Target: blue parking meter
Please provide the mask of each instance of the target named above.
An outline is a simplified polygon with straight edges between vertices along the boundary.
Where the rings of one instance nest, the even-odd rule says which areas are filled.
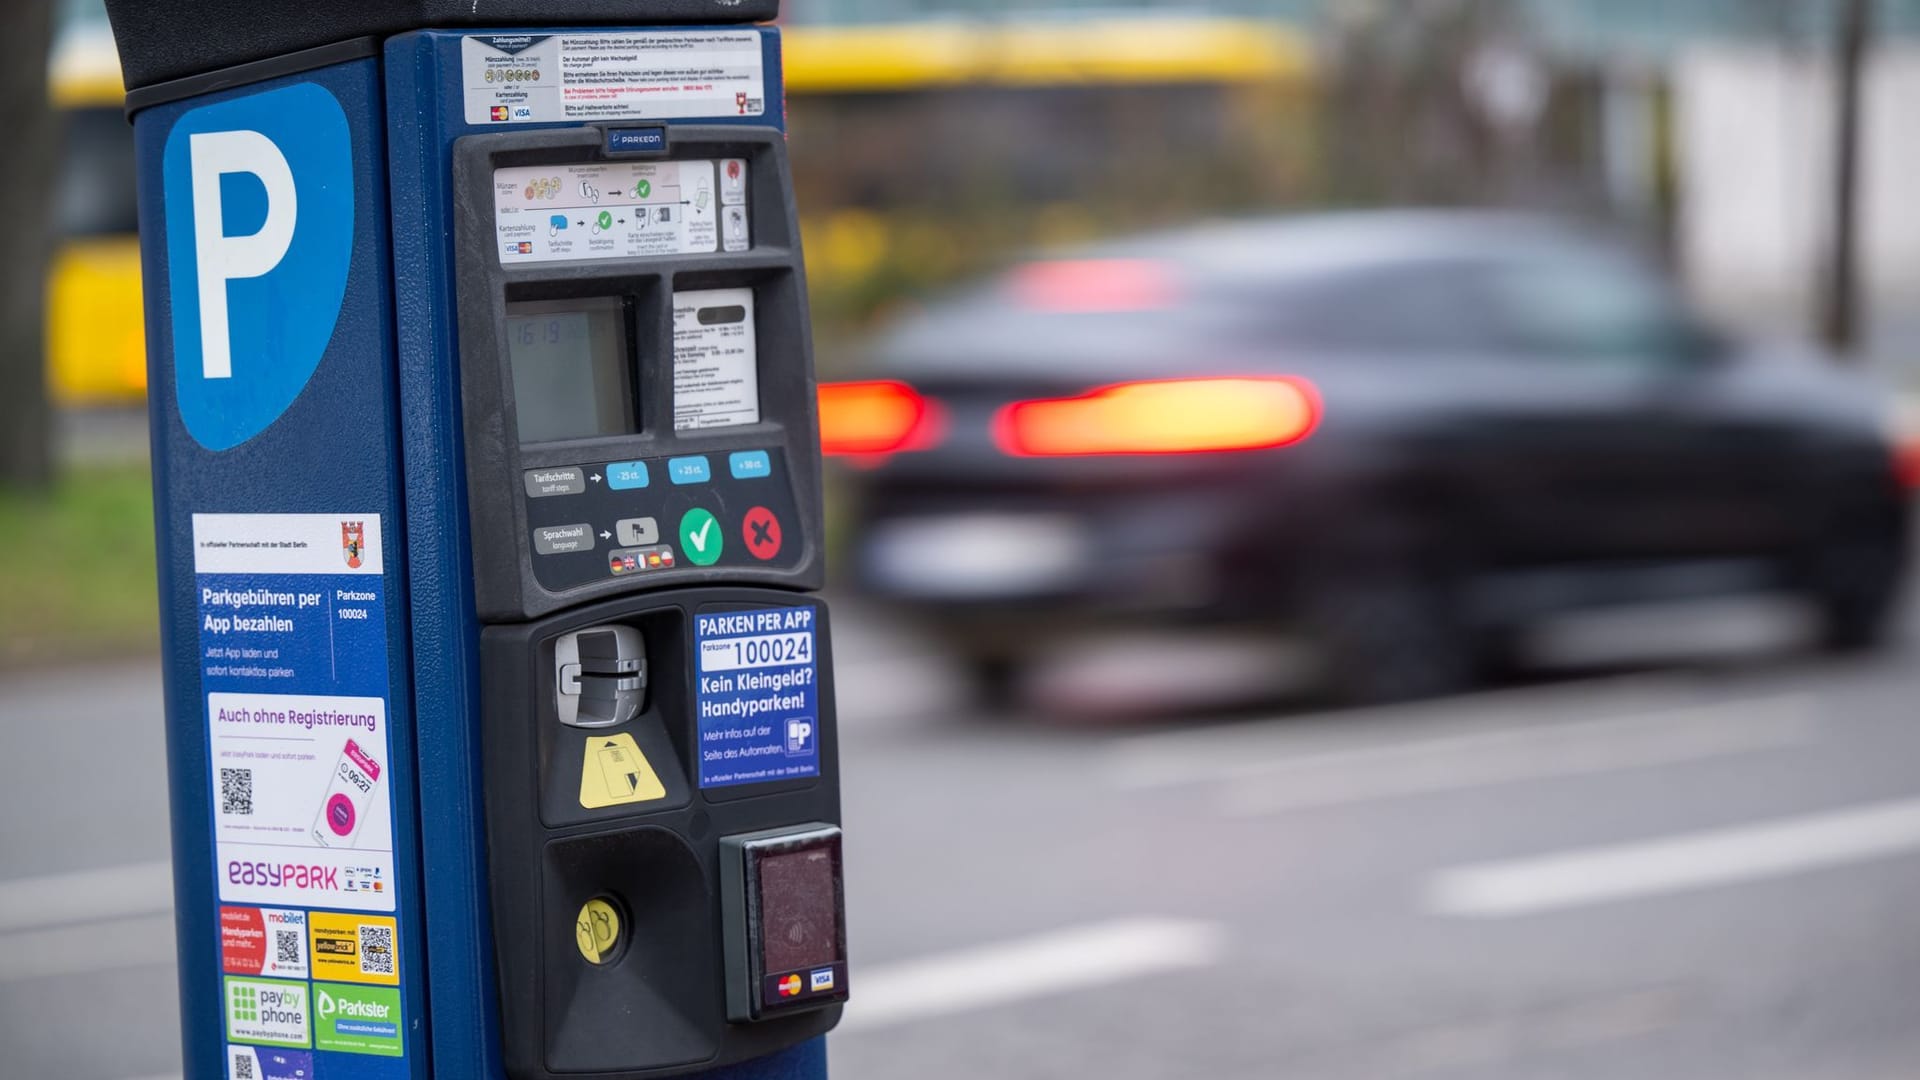
[[[783,125],[779,41],[772,0],[571,0],[492,4],[355,0],[300,10],[225,0],[191,3],[111,2],[139,156],[185,1075],[238,1079],[823,1077],[823,1041],[848,995],[834,700],[822,562],[819,448],[804,277]]]

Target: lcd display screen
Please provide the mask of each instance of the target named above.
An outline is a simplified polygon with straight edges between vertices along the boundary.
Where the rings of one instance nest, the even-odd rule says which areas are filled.
[[[528,443],[636,432],[624,304],[617,298],[507,303],[507,341],[520,442]]]

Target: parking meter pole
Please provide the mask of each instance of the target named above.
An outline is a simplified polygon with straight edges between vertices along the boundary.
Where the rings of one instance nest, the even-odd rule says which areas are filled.
[[[356,0],[300,11],[233,0],[111,3],[138,150],[185,1076],[238,1079],[824,1077],[824,1039],[848,995],[830,618],[824,605],[818,436],[804,276],[783,126],[779,38],[771,0],[567,0],[491,5],[483,25],[463,2]]]

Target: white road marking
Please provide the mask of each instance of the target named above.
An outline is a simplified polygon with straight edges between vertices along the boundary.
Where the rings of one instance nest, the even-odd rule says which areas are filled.
[[[1657,766],[1796,745],[1813,740],[1817,715],[1810,697],[1790,696],[1700,705],[1663,712],[1410,741],[1391,747],[1300,756],[1247,764],[1219,794],[1220,809],[1230,816],[1249,816],[1469,789],[1502,784]]]
[[[1920,798],[1749,825],[1692,833],[1643,842],[1597,847],[1538,857],[1457,867],[1434,874],[1424,888],[1423,904],[1431,914],[1467,918],[1501,918],[1777,877],[1920,850]]]
[[[0,982],[11,982],[48,977],[123,970],[139,966],[173,965],[176,961],[174,918],[168,914],[92,922],[0,935]]]
[[[1241,777],[1253,777],[1311,755],[1330,763],[1362,760],[1366,755],[1399,750],[1412,741],[1548,738],[1570,724],[1630,721],[1649,712],[1668,712],[1693,703],[1687,683],[1669,678],[1631,676],[1563,686],[1492,691],[1460,698],[1347,711],[1311,717],[1272,718],[1197,731],[1159,733],[1116,740],[1105,765],[1109,781],[1123,790],[1140,790],[1190,784],[1215,784]]]
[[[1221,955],[1225,932],[1215,923],[1182,919],[1142,917],[1092,924],[871,969],[855,968],[850,978],[855,990],[837,1033],[868,1030],[1128,980],[1149,974],[1212,965]]]
[[[170,912],[174,904],[170,862],[160,861],[119,865],[78,872],[0,881],[0,933],[112,918]]]

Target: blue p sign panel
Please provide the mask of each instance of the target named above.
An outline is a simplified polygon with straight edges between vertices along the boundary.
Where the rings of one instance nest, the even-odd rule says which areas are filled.
[[[261,433],[287,410],[316,370],[334,330],[347,285],[354,230],[352,147],[347,119],[337,98],[316,83],[302,83],[204,106],[185,113],[167,136],[163,160],[176,393],[182,423],[195,440],[212,451],[230,449]]]

